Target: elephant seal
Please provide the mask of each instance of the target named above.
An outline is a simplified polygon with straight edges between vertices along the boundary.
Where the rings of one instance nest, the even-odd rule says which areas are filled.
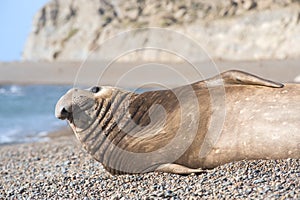
[[[89,154],[95,159],[103,164],[104,168],[112,174],[141,173],[155,171],[181,174],[200,173],[204,171],[229,162],[241,160],[300,158],[300,84],[283,84],[264,79],[241,71],[231,70],[209,79],[170,90],[164,90],[150,91],[138,94],[118,88],[105,86],[101,87],[96,86],[86,90],[72,89],[60,98],[56,106],[55,113],[57,118],[68,121],[76,136]],[[217,133],[217,137],[211,137],[210,132]],[[215,125],[220,122],[220,129],[216,130]],[[212,116],[221,116],[214,121]],[[180,101],[178,96],[184,97]]]

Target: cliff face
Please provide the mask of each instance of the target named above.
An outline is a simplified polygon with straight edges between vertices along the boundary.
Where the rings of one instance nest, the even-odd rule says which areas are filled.
[[[97,60],[106,59],[113,59],[110,53],[118,49],[125,49],[139,38],[144,42],[140,45],[146,47],[152,44],[151,41],[161,41],[165,43],[166,48],[176,45],[188,49],[195,60],[203,60],[208,57],[202,55],[197,55],[185,40],[179,40],[171,34],[162,39],[160,35],[156,35],[146,31],[138,31],[125,37],[123,41],[117,41],[109,48],[102,48],[101,44],[109,38],[126,30],[147,27],[158,27],[167,28],[185,34],[199,43],[211,57],[220,59],[241,60],[264,59],[280,59],[300,56],[300,2],[293,0],[214,0],[210,1],[200,0],[168,0],[164,1],[150,0],[52,0],[36,14],[33,23],[33,28],[28,38],[23,54],[24,60],[46,60],[51,61],[55,60],[66,61],[82,60],[92,51],[94,52],[91,59]],[[126,56],[121,59],[128,60],[139,59],[173,61],[174,56],[167,54],[150,53],[146,51],[142,51],[134,56]]]

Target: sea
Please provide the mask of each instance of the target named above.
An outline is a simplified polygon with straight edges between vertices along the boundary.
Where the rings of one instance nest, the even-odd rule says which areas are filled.
[[[60,129],[67,125],[66,121],[59,120],[55,116],[55,106],[60,97],[73,86],[63,86],[41,85],[0,85],[0,144],[22,143],[46,140],[49,133]]]

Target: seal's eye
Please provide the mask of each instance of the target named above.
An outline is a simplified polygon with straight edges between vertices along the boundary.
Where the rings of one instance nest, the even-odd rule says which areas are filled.
[[[95,86],[91,88],[91,92],[96,93],[98,93],[100,91],[100,87],[96,86]]]

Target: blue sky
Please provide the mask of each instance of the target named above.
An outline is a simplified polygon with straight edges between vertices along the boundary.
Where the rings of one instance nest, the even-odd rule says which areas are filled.
[[[1,0],[0,5],[0,25],[1,29],[0,34],[0,61],[16,61],[21,59],[21,55],[25,44],[26,39],[32,27],[32,21],[33,17],[39,9],[50,0]]]

